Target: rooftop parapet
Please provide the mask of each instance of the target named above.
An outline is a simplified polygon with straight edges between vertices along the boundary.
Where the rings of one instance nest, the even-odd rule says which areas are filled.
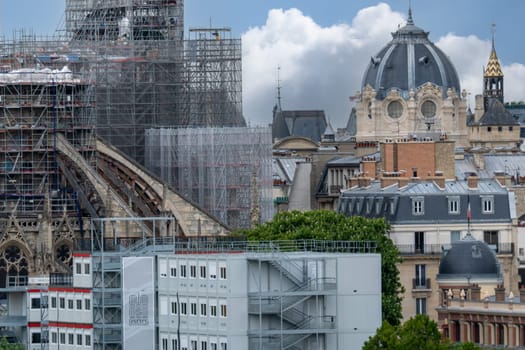
[[[343,253],[354,253],[369,254],[377,252],[377,242],[373,241],[340,241],[318,240],[290,240],[256,241],[235,240],[227,237],[223,238],[202,238],[182,239],[178,237],[148,237],[150,238],[137,239],[132,241],[128,239],[122,240],[108,239],[104,244],[105,251],[116,251],[123,255],[128,255],[140,252],[162,253],[171,252],[175,254],[210,254],[233,253],[289,253],[294,252]],[[94,249],[93,255],[100,250]]]

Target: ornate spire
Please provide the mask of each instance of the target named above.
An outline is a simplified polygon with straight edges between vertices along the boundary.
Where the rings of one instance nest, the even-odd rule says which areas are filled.
[[[484,77],[503,77],[503,73],[496,53],[494,40],[495,24],[493,24],[492,27],[492,48],[487,66],[484,72]]]
[[[413,17],[412,16],[411,1],[409,0],[409,5],[408,16],[407,25],[414,25]]]

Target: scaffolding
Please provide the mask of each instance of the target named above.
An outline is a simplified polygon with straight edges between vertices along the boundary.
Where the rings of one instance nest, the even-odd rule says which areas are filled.
[[[241,39],[231,39],[231,28],[189,28],[190,39],[185,44],[185,60],[184,79],[186,83],[185,95],[185,109],[182,114],[186,116],[188,125],[209,127],[216,126],[232,127],[245,125],[242,115],[241,66]]]
[[[4,41],[0,46],[1,53],[0,64],[0,145],[0,213],[9,213],[16,212],[21,216],[27,215],[32,216],[47,211],[54,213],[77,210],[74,195],[65,187],[59,178],[56,147],[56,134],[63,134],[69,142],[75,146],[88,162],[94,164],[95,138],[94,99],[92,77],[89,72],[77,69],[81,64],[79,55],[61,51],[61,47],[58,43],[49,41],[39,41],[32,35],[19,31],[11,42]]]
[[[190,29],[190,39],[184,41],[184,1],[178,0],[66,0],[65,15],[65,30],[55,37],[37,40],[33,33],[15,33],[12,41],[2,40],[0,44],[0,105],[3,111],[3,119],[0,124],[0,145],[5,153],[0,160],[2,205],[3,210],[32,212],[43,206],[46,193],[57,192],[60,183],[53,137],[55,132],[60,132],[89,159],[93,159],[94,131],[141,164],[145,164],[145,129],[156,127],[197,127],[244,126],[241,98],[241,39],[233,39],[229,28]],[[20,196],[27,197],[28,201],[19,202]]]
[[[272,187],[272,153],[271,132],[270,128],[253,128],[238,127],[234,128],[198,128],[176,129],[150,129],[146,131],[146,166],[188,198],[198,204],[232,228],[247,228],[256,223],[265,222],[273,218]],[[258,213],[255,219],[252,213]]]
[[[160,217],[148,217],[144,218],[108,218],[94,219],[91,228],[91,248],[93,271],[93,349],[118,350],[123,348],[123,327],[125,323],[123,307],[126,303],[123,299],[123,271],[122,264],[123,258],[147,252],[150,248],[154,251],[158,249],[173,249],[173,243],[176,239],[174,230],[175,224],[174,218]],[[164,233],[161,238],[155,230],[151,231],[147,227],[157,228]],[[122,238],[130,235],[130,229],[138,239],[132,239]]]
[[[66,36],[71,47],[96,53],[96,60],[87,63],[96,73],[97,131],[103,137],[140,163],[144,165],[144,129],[152,127],[245,126],[241,105],[241,50],[240,39],[229,38],[230,31],[226,28],[195,29],[190,31],[191,39],[183,40],[184,9],[182,0],[67,0],[65,22]]]

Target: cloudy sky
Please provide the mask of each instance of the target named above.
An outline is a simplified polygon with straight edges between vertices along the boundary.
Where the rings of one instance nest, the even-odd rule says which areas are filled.
[[[391,39],[390,33],[405,23],[408,0],[375,1],[369,0],[352,1],[348,0],[317,1],[313,0],[185,0],[185,27],[212,26],[230,26],[235,36],[243,38],[243,100],[245,117],[251,125],[263,125],[271,122],[271,110],[276,101],[277,67],[281,67],[280,74],[283,109],[324,109],[335,127],[343,127],[352,106],[349,97],[359,90],[363,73],[370,58]],[[496,47],[505,75],[505,101],[525,100],[525,52],[521,35],[525,32],[525,22],[521,16],[525,11],[525,0],[507,0],[503,2],[496,0],[412,0],[415,24],[430,32],[430,38],[449,56],[455,65],[461,80],[461,86],[473,96],[481,92],[483,66],[487,63],[490,50],[491,24],[496,23]],[[36,34],[50,34],[63,25],[64,0],[0,0],[0,27],[3,34],[9,37],[16,28],[31,28]]]

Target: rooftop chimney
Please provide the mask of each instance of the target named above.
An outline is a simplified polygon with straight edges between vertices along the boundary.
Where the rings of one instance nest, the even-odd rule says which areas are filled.
[[[495,289],[495,301],[498,302],[505,302],[505,289],[502,284],[499,284]]]
[[[429,177],[429,180],[432,180],[440,189],[444,189],[445,187],[445,178],[443,172],[439,171],[436,171],[433,177]]]
[[[478,187],[478,176],[474,174],[473,175],[469,175],[467,178],[467,184],[469,189],[477,189]]]
[[[370,186],[371,180],[369,177],[359,177],[358,180],[358,187],[366,187]]]
[[[481,288],[480,286],[476,284],[471,287],[471,293],[470,293],[472,302],[473,301],[480,301],[481,299]]]

